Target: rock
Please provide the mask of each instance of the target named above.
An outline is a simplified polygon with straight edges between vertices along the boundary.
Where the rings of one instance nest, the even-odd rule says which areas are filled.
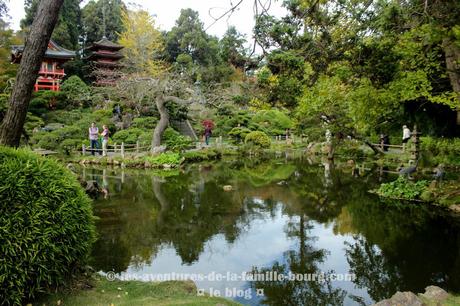
[[[164,164],[162,165],[164,169],[168,170],[171,169],[171,165],[169,164]]]
[[[76,170],[72,163],[68,163],[66,167],[68,169],[72,172],[75,173],[76,171]]]
[[[224,185],[223,188],[224,191],[232,191],[233,189],[234,188],[230,185]]]
[[[438,185],[436,180],[435,180],[431,181],[431,182],[428,188],[431,189],[435,189],[437,186]]]
[[[451,205],[450,204],[449,209],[457,213],[460,213],[460,204],[455,204],[457,205]]]
[[[412,292],[398,292],[395,294],[389,299],[383,300],[373,305],[375,306],[400,306],[398,305],[405,306],[426,306],[419,297]]]
[[[152,164],[150,162],[146,161],[145,160],[144,167],[147,168],[151,168],[152,166]]]
[[[429,286],[425,288],[425,293],[421,294],[420,295],[420,296],[429,300],[436,303],[440,303],[442,302],[449,297],[449,295],[446,291],[439,287],[435,286]]]
[[[154,147],[152,151],[153,154],[158,154],[162,153],[166,151],[166,146],[156,146],[158,147]]]
[[[92,180],[86,182],[85,191],[88,195],[93,196],[97,196],[100,192],[101,190],[97,182]]]

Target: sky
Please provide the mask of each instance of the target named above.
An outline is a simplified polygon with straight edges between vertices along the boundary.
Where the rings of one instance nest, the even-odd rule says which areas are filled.
[[[170,30],[174,25],[175,21],[179,16],[181,8],[191,8],[199,12],[200,18],[204,23],[206,29],[213,21],[212,15],[216,17],[220,15],[231,7],[231,3],[236,4],[240,0],[125,0],[129,7],[140,6],[156,17],[157,25],[163,30]],[[209,28],[207,32],[210,34],[222,37],[229,25],[234,25],[239,32],[246,34],[246,38],[250,40],[252,36],[252,29],[254,25],[253,10],[253,6],[254,0],[243,0],[239,8],[229,19],[224,18]],[[15,30],[19,29],[20,20],[24,17],[24,0],[9,0],[8,2],[11,27]],[[282,0],[272,0],[270,11],[272,15],[280,17],[285,15],[285,9],[281,7]],[[88,2],[88,0],[83,0],[82,6]],[[263,3],[268,0],[259,0]]]

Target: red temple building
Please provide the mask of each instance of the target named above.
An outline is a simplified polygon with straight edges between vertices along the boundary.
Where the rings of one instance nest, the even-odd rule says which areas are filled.
[[[112,86],[121,75],[119,69],[121,66],[119,62],[124,56],[120,52],[124,47],[110,41],[104,36],[101,40],[95,42],[85,50],[90,52],[86,59],[92,63],[92,75],[94,78],[94,84],[98,86]]]
[[[34,87],[34,91],[45,90],[59,91],[62,79],[65,75],[63,64],[75,58],[75,52],[61,47],[51,40],[50,40],[40,68],[39,74]],[[21,60],[24,47],[23,45],[12,45],[11,62],[14,63],[19,63]]]

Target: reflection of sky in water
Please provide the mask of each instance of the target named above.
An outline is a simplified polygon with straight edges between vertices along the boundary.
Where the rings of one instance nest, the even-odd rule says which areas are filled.
[[[293,175],[281,164],[277,172],[263,164],[259,173],[252,168],[243,170],[227,175],[224,170],[203,173],[195,171],[169,179],[162,179],[161,188],[155,191],[152,177],[146,172],[136,172],[136,176],[127,173],[123,184],[117,173],[107,173],[111,192],[109,200],[95,201],[95,209],[102,221],[97,224],[101,237],[96,258],[97,269],[123,271],[129,277],[134,274],[140,279],[145,276],[174,273],[207,275],[212,272],[224,274],[228,272],[240,275],[255,267],[272,271],[277,264],[296,271],[310,271],[311,267],[319,268],[317,272],[351,273],[350,269],[357,271],[362,289],[356,287],[355,283],[347,281],[331,281],[332,289],[341,289],[346,293],[344,305],[358,305],[352,296],[357,296],[366,304],[390,296],[397,291],[422,291],[425,286],[433,284],[433,274],[450,281],[440,285],[454,292],[458,292],[460,262],[458,258],[459,225],[448,218],[421,210],[404,211],[387,206],[381,206],[377,198],[370,197],[367,191],[373,185],[362,178],[358,179],[331,171],[332,187],[324,188],[324,170],[315,166],[297,167],[299,175]],[[268,296],[272,305],[280,304],[280,298],[287,297],[292,306],[301,301],[302,290],[311,290],[308,304],[314,305],[315,297],[319,303],[328,301],[329,292],[313,285],[288,287],[278,283]],[[217,281],[195,281],[198,288],[219,290],[224,297],[226,289],[253,290],[250,282],[225,280]],[[252,299],[233,298],[240,303],[247,305],[260,305],[260,300],[252,290]],[[222,193],[221,187],[229,182],[237,188],[231,193]],[[169,198],[169,205],[161,206],[157,196]],[[98,170],[90,169],[87,174],[99,179]],[[305,221],[304,234],[299,234],[301,220]],[[190,228],[190,237],[193,241],[187,240],[188,232],[183,228]],[[150,261],[146,260],[152,255],[145,249],[154,251]],[[155,213],[153,218],[146,216],[151,212]],[[276,177],[274,181],[265,178]],[[158,216],[162,216],[160,225]],[[325,255],[317,255],[324,251]]]
[[[212,272],[221,273],[225,275],[227,272],[241,274],[241,273],[250,271],[254,265],[262,266],[271,262],[275,259],[282,258],[283,252],[291,248],[294,242],[291,240],[286,239],[286,235],[283,229],[289,217],[281,215],[281,207],[277,209],[275,217],[271,219],[268,213],[264,214],[264,220],[256,219],[251,222],[251,226],[248,231],[241,234],[236,241],[230,244],[225,239],[221,234],[215,236],[206,243],[205,250],[200,256],[199,260],[191,265],[183,265],[181,259],[173,248],[169,247],[164,247],[156,256],[150,265],[144,265],[140,271],[131,265],[126,272],[128,274],[136,274],[143,275],[147,274],[180,273],[197,273],[207,274]],[[248,285],[241,281],[195,281],[197,287],[205,289],[205,292],[209,293],[210,288],[217,289],[224,294],[226,288],[246,289]],[[239,303],[247,303],[247,300],[243,299]],[[255,298],[255,294],[251,295]]]
[[[295,247],[298,243],[293,239],[286,238],[285,226],[289,219],[287,215],[282,215],[280,204],[273,219],[266,213],[262,214],[264,218],[252,220],[249,230],[241,234],[235,242],[229,244],[221,234],[216,235],[206,243],[204,251],[200,256],[199,260],[190,265],[182,264],[182,260],[176,253],[175,249],[167,246],[162,248],[150,264],[137,268],[131,265],[125,273],[141,277],[152,274],[183,273],[202,274],[207,275],[213,272],[225,275],[229,272],[239,275],[243,272],[251,271],[253,266],[264,267],[269,267],[274,261],[285,262],[284,252]],[[320,270],[326,272],[332,270],[336,273],[349,273],[344,248],[344,241],[353,242],[350,236],[335,235],[332,231],[332,226],[325,226],[314,221],[309,235],[317,238],[314,244],[314,248],[323,248],[329,251],[324,263],[319,265]],[[204,289],[207,294],[218,289],[224,297],[226,288],[240,290],[248,290],[249,284],[244,281],[212,281],[204,280],[195,282],[198,288]],[[354,283],[343,281],[339,282],[331,282],[334,288],[339,287],[350,293],[363,297],[367,303],[372,302],[365,290],[354,288]],[[250,290],[252,299],[233,297],[233,299],[244,305],[258,305],[258,298],[254,290]],[[355,303],[347,297],[344,305],[351,305]],[[262,200],[256,198],[252,200],[258,204],[263,204]]]
[[[325,272],[332,270],[336,273],[341,274],[346,274],[351,272],[347,270],[349,266],[345,252],[345,242],[349,242],[351,243],[355,240],[349,235],[337,235],[332,232],[332,224],[327,225],[314,222],[314,226],[309,233],[312,236],[318,238],[315,242],[315,247],[321,249],[325,249],[329,252],[325,259],[324,263],[320,263],[319,266],[320,270]],[[367,305],[372,302],[365,289],[355,288],[354,282],[344,281],[333,281],[332,284],[334,288],[340,288],[348,292],[346,299],[345,297],[344,305],[356,305],[356,302],[350,299],[348,295],[351,294],[359,296],[363,298]]]

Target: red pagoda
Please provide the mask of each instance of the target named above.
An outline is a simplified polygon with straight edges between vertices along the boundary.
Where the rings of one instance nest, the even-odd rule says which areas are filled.
[[[94,84],[98,86],[109,86],[114,85],[116,81],[121,75],[118,68],[122,67],[118,61],[124,57],[120,52],[124,47],[110,41],[104,36],[101,40],[95,42],[89,47],[85,49],[91,52],[86,59],[91,61],[93,70],[92,75],[94,78]]]
[[[50,40],[40,68],[39,74],[34,87],[34,91],[45,90],[59,91],[61,81],[65,74],[63,66],[64,63],[75,58],[75,52],[59,46],[52,40]],[[12,45],[11,62],[14,63],[19,63],[21,60],[24,47],[23,45]]]

